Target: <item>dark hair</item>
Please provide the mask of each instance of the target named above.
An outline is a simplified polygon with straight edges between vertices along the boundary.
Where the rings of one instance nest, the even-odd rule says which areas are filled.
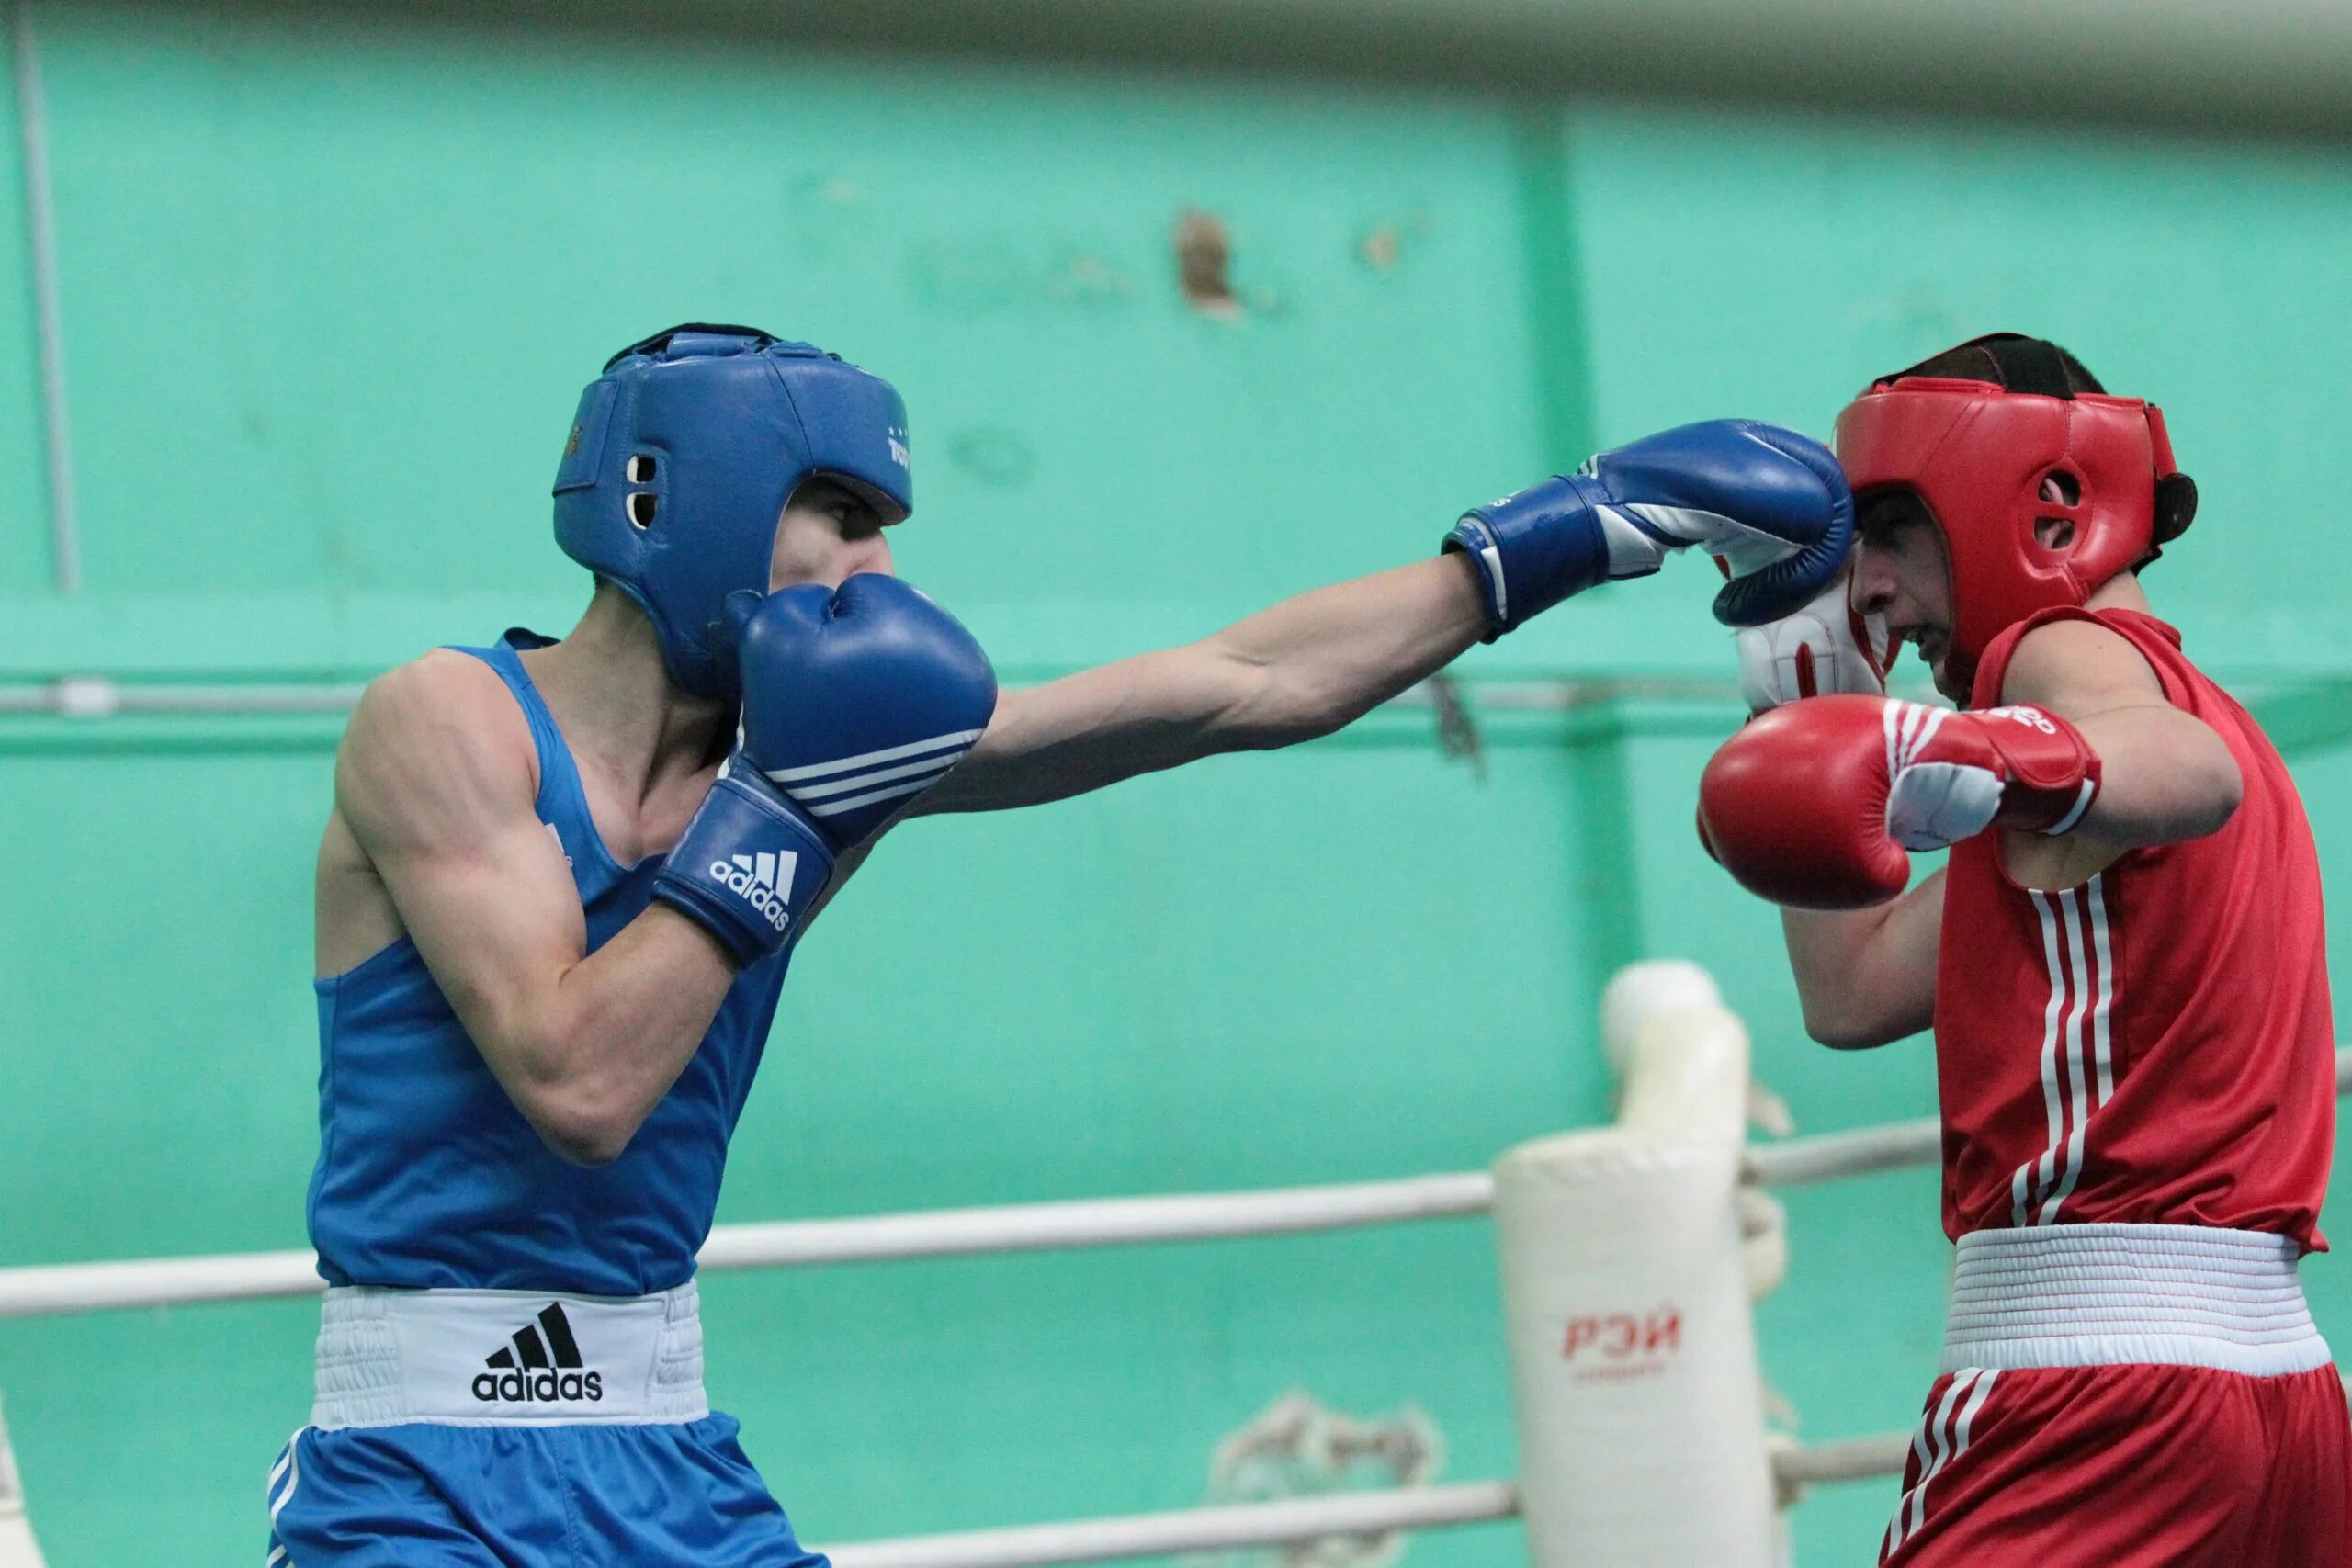
[[[1880,379],[1882,383],[1909,376],[1984,381],[2009,390],[2067,398],[2086,393],[2104,395],[2105,388],[2071,352],[2049,341],[2009,333],[1997,333],[1975,338]]]

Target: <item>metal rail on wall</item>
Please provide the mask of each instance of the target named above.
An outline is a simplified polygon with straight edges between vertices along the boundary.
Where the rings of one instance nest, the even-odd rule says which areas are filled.
[[[118,680],[99,675],[75,675],[45,682],[0,683],[0,718],[75,720],[74,733],[103,734],[102,721],[124,718],[254,719],[345,716],[356,705],[366,686],[361,682],[187,682]],[[1439,745],[1449,756],[1478,753],[1480,718],[1510,715],[1607,716],[1629,704],[1687,705],[1695,721],[1707,708],[1736,708],[1742,697],[1731,680],[1637,675],[1536,680],[1487,680],[1447,673],[1421,682],[1381,706],[1389,715],[1432,714]],[[2290,759],[2352,742],[2352,678],[2305,676],[2278,682],[2252,695],[2247,705],[2279,752]]]
[[[46,682],[0,685],[0,715],[36,715],[84,719],[147,715],[235,716],[345,713],[356,705],[365,686],[359,682],[199,683],[119,682],[102,676],[74,676]],[[1564,712],[1625,700],[1735,702],[1739,694],[1733,682],[1634,677],[1619,679],[1476,682],[1430,681],[1412,687],[1385,705],[1396,710],[1442,709],[1464,689],[1473,690],[1479,707],[1497,711]]]

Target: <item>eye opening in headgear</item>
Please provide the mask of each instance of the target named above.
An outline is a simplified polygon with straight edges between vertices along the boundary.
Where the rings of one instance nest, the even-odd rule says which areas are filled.
[[[1857,539],[1866,542],[1875,539],[1883,545],[1898,530],[1915,526],[1940,527],[1925,498],[1915,490],[1902,486],[1879,486],[1857,492]]]
[[[910,513],[896,499],[866,480],[842,470],[827,468],[813,470],[802,480],[803,486],[813,480],[821,480],[845,490],[873,510],[881,524],[888,525],[904,521]]]

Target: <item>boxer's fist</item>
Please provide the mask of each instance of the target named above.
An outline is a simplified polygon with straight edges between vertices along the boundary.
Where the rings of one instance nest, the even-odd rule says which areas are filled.
[[[1668,553],[1696,545],[1728,562],[1733,578],[1715,597],[1714,613],[1726,624],[1749,626],[1781,617],[1811,600],[1839,570],[1852,541],[1855,508],[1844,474],[1827,449],[1792,431],[1748,421],[1713,421],[1679,427],[1596,456],[1574,475],[1558,476],[1464,515],[1444,540],[1444,550],[1464,552],[1478,572],[1493,638],[1558,602],[1601,581],[1654,573]]]
[[[831,592],[813,584],[768,594],[744,626],[738,642],[744,698],[740,750],[839,849],[860,843],[917,795],[945,775],[979,738],[995,708],[994,673],[982,649],[959,622],[924,594],[894,577],[860,573]]]
[[[745,700],[739,742],[656,881],[653,895],[704,925],[744,964],[790,945],[805,912],[831,879],[838,853],[865,840],[893,814],[950,771],[975,743],[993,711],[997,687],[988,660],[968,632],[926,596],[890,577],[859,574],[834,590],[803,584],[741,604],[735,640]]]
[[[1752,713],[1763,713],[1784,704],[1820,694],[1883,695],[1890,641],[1883,615],[1856,614],[1848,600],[1849,573],[1842,570],[1827,589],[1792,614],[1759,626],[1741,628],[1734,632],[1743,697]]]
[[[2097,795],[2100,762],[2072,723],[2034,707],[2011,707],[1968,713],[1864,695],[1834,695],[1784,705],[1757,717],[1719,750],[1702,776],[1699,828],[1708,849],[1743,886],[1778,904],[1818,909],[1859,908],[1894,898],[1909,880],[1906,851],[1942,848],[1996,826],[2056,834],[2074,827]]]

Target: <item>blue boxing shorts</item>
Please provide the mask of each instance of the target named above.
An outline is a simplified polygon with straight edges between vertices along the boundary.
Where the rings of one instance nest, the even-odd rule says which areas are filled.
[[[267,1568],[826,1568],[823,1555],[806,1551],[737,1441],[738,1423],[706,1407],[695,1287],[691,1283],[654,1296],[616,1300],[504,1291],[331,1289],[323,1309],[312,1420],[289,1441],[269,1474]]]

